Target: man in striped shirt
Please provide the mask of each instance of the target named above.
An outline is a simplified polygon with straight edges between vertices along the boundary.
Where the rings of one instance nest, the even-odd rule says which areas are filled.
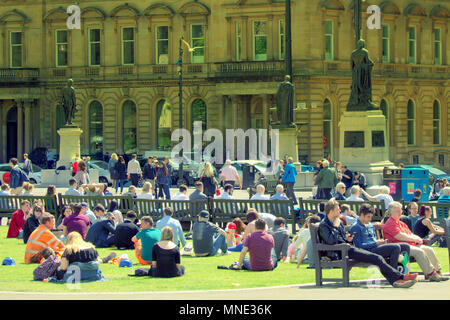
[[[133,154],[131,159],[128,163],[127,171],[128,179],[130,179],[132,183],[133,184],[131,185],[138,186],[139,177],[140,178],[142,178],[142,171],[139,162],[135,159],[137,159],[137,154]]]
[[[42,256],[42,251],[46,248],[51,248],[61,257],[64,251],[65,247],[63,243],[51,232],[55,226],[55,221],[54,216],[48,213],[43,213],[40,218],[40,224],[31,234],[27,242],[25,253],[25,263],[40,263]]]

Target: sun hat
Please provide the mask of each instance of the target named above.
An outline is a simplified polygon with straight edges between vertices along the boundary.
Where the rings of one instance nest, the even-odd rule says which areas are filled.
[[[15,260],[11,257],[7,257],[3,260],[2,265],[10,266],[14,266],[16,265]]]
[[[232,229],[236,230],[236,224],[234,223],[229,223],[227,227],[228,229]]]
[[[122,259],[120,262],[119,267],[130,267],[130,269],[133,265],[132,261],[129,259]]]

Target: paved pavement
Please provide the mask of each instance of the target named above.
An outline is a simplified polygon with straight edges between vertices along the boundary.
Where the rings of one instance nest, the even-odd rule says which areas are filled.
[[[351,283],[351,287],[346,288],[332,284],[326,284],[323,288],[318,288],[313,284],[295,285],[265,288],[200,291],[158,292],[112,293],[84,293],[80,292],[72,293],[28,293],[4,292],[0,291],[0,300],[32,300],[47,299],[52,300],[56,299],[63,300],[187,300],[304,300],[416,300],[450,300],[450,281],[438,283],[432,283],[421,280],[414,287],[407,289],[395,289],[385,282],[381,283],[380,287],[374,288],[368,287],[366,281],[355,281]]]

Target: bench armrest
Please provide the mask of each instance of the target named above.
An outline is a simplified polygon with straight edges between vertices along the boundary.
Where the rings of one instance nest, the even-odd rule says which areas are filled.
[[[346,243],[341,243],[343,244],[332,245],[322,244],[318,244],[317,246],[317,250],[320,251],[336,251],[347,252],[351,247],[351,245]]]

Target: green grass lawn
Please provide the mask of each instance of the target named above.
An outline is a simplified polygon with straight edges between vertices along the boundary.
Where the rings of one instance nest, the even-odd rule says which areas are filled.
[[[135,268],[143,267],[138,264],[133,250],[121,251],[115,251],[120,255],[126,252],[134,264],[133,268],[122,268],[109,264],[101,265],[102,272],[107,281],[102,282],[82,283],[78,290],[70,289],[65,284],[34,281],[32,273],[37,264],[23,264],[25,247],[22,240],[16,239],[6,239],[7,226],[0,226],[0,259],[10,256],[14,258],[17,266],[0,266],[0,291],[25,292],[130,292],[171,291],[196,290],[230,289],[264,287],[282,285],[288,285],[315,282],[314,269],[306,269],[307,265],[302,265],[299,270],[294,263],[281,263],[274,271],[258,272],[223,270],[216,269],[218,265],[229,265],[238,259],[240,253],[233,253],[229,255],[202,258],[190,257],[181,257],[181,263],[186,267],[186,273],[183,277],[164,279],[141,277],[129,277],[128,274],[134,274]],[[350,280],[364,280],[375,275],[364,268],[356,268],[351,271]],[[444,273],[449,271],[447,248],[434,248],[442,264]],[[335,277],[341,274],[341,270],[324,270],[324,277]],[[108,255],[113,249],[98,249],[101,257]],[[413,271],[420,271],[418,266],[415,262],[412,266]]]

